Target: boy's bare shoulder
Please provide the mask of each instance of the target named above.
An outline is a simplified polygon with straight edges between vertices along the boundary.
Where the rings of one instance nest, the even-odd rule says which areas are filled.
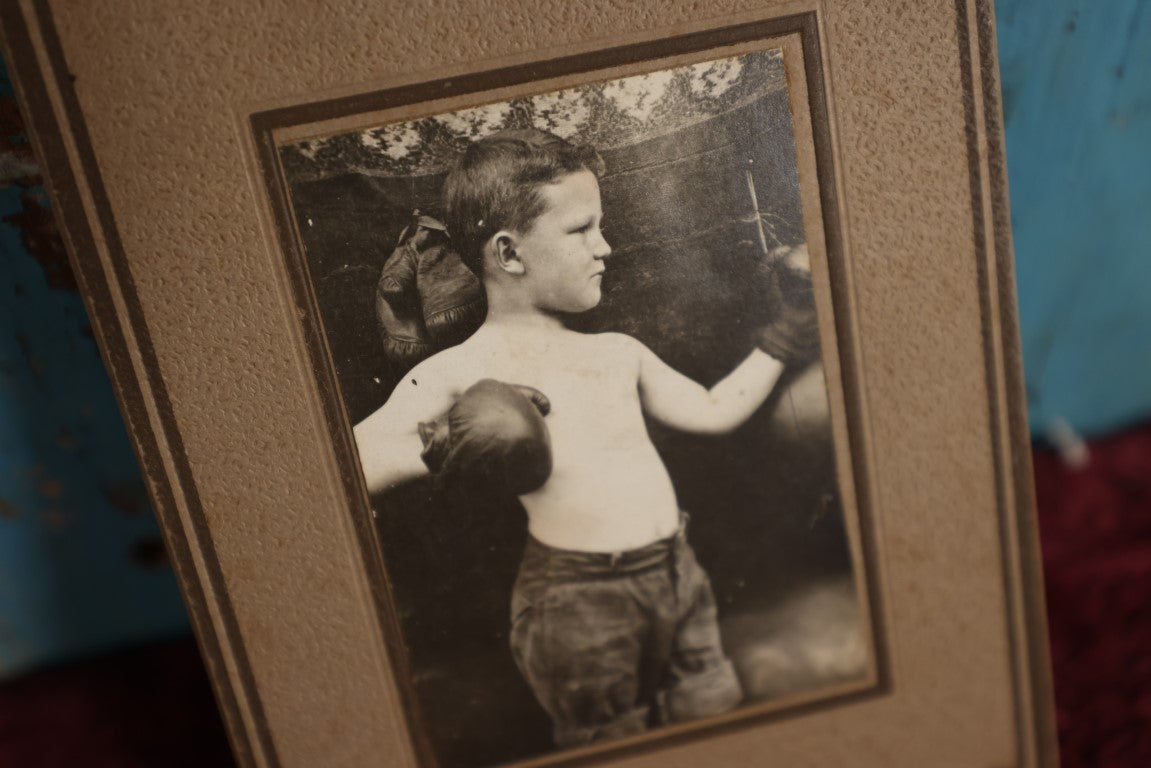
[[[458,394],[482,378],[509,379],[520,380],[538,370],[593,369],[606,368],[618,371],[637,370],[646,346],[632,337],[619,332],[591,333],[565,331],[525,339],[493,329],[476,335],[460,344],[441,351],[419,364],[407,374],[408,384],[415,386],[429,385],[437,390]]]
[[[593,339],[596,344],[600,345],[605,352],[613,352],[628,355],[634,355],[647,348],[642,343],[633,337],[621,332],[604,332],[589,335],[589,338]]]
[[[466,341],[462,344],[447,348],[438,352],[421,362],[405,375],[409,383],[415,386],[422,384],[431,385],[438,389],[453,391],[462,390],[475,381],[480,372],[478,362],[482,357],[469,348]]]
[[[588,340],[590,348],[594,354],[606,363],[618,365],[638,364],[642,353],[646,348],[642,343],[633,337],[620,332],[605,332],[594,334],[579,334]]]

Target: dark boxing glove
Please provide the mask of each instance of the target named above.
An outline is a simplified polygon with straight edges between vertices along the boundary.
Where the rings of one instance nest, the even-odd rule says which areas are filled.
[[[818,358],[820,350],[818,324],[810,273],[802,264],[791,262],[805,260],[801,256],[794,260],[789,258],[793,253],[803,253],[798,249],[786,249],[786,253],[776,258],[770,266],[770,275],[767,285],[767,299],[772,307],[771,320],[755,334],[755,344],[770,356],[788,365],[803,365]]]
[[[516,495],[528,493],[541,487],[550,476],[552,465],[549,434],[543,418],[550,410],[550,402],[541,392],[530,387],[484,379],[469,387],[446,413],[434,421],[419,423],[419,433],[424,446],[421,458],[440,481],[478,483],[502,489]]]

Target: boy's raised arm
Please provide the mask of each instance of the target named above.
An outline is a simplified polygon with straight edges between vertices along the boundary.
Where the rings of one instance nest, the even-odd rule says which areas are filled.
[[[551,407],[546,395],[530,387],[483,378],[468,383],[466,387],[458,380],[459,370],[450,355],[434,358],[416,367],[398,384],[385,405],[354,427],[354,435],[368,490],[374,494],[431,472],[441,479],[466,483],[490,482],[514,494],[529,493],[546,483],[551,471],[550,441],[544,419]]]
[[[418,429],[419,422],[431,421],[447,410],[453,403],[453,393],[449,384],[439,379],[425,363],[416,367],[398,384],[386,404],[355,426],[353,432],[368,490],[373,493],[389,489],[405,481],[428,474],[428,468],[420,457],[424,447]]]
[[[714,434],[727,432],[741,425],[758,409],[771,393],[784,370],[784,364],[757,348],[728,375],[709,390],[666,364],[644,345],[634,342],[639,354],[639,389],[645,412],[668,426],[688,432]]]
[[[808,260],[806,245],[790,249],[771,264],[764,264],[765,275],[764,296],[773,309],[770,321],[755,334],[756,349],[726,377],[708,390],[670,368],[639,342],[633,342],[640,350],[640,391],[645,409],[654,417],[670,426],[692,432],[714,433],[728,431],[742,424],[768,397],[788,364],[805,365],[817,359],[820,353],[818,321],[810,274],[802,265]]]

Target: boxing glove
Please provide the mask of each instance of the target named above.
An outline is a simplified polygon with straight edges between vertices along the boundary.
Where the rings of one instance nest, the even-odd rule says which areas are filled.
[[[401,234],[395,248],[384,264],[377,286],[376,311],[385,356],[399,372],[407,371],[437,351],[462,342],[480,326],[486,313],[486,301],[480,281],[461,261],[456,251],[451,248],[443,224],[431,217],[415,211],[412,222]]]
[[[440,482],[481,484],[518,495],[537,490],[547,481],[552,469],[550,437],[543,417],[550,411],[550,401],[535,388],[485,379],[469,387],[445,414],[433,421],[419,423],[419,434],[425,448],[420,457]]]
[[[755,344],[767,354],[788,365],[801,365],[811,362],[819,356],[819,330],[810,273],[806,265],[806,247],[784,248],[765,269],[769,272],[766,284],[766,298],[771,308],[770,319],[766,325],[756,331]]]
[[[425,231],[419,230],[411,236],[406,229],[398,244],[386,261],[377,284],[375,307],[384,353],[388,361],[400,371],[407,371],[434,353],[421,312],[417,287],[418,249]]]
[[[788,365],[801,365],[812,361],[820,355],[817,319],[814,306],[794,306],[786,303],[779,310],[772,321],[758,331],[755,341],[758,347],[772,357]]]
[[[442,230],[433,229],[439,223],[429,217],[421,217],[421,222],[432,228],[420,252],[416,273],[416,285],[427,333],[436,348],[441,349],[458,344],[471,336],[484,320],[486,313],[486,298],[480,281],[462,261]]]

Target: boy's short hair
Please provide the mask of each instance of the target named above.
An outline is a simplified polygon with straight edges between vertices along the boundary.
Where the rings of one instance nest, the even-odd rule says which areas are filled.
[[[444,187],[445,224],[463,262],[479,277],[483,278],[483,245],[497,232],[504,229],[524,231],[545,211],[541,188],[567,174],[586,169],[601,177],[604,169],[603,160],[592,146],[572,144],[553,134],[538,129],[519,129],[502,131],[474,142],[449,174]]]

